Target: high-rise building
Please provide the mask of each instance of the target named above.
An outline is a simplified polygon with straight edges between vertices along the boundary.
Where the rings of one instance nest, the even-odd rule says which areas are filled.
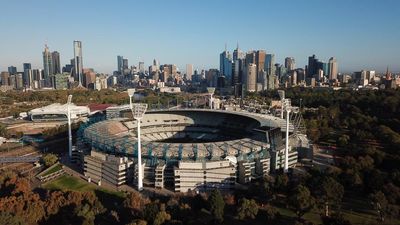
[[[124,58],[123,61],[123,65],[122,63],[123,67],[124,70],[129,68],[128,61],[129,60]]]
[[[17,73],[15,76],[15,88],[19,90],[23,89],[24,85],[23,84],[23,74],[21,73]]]
[[[117,56],[117,67],[118,67],[117,69],[120,75],[121,74],[123,73],[123,56]]]
[[[240,59],[244,59],[245,55],[239,48],[239,44],[237,44],[237,48],[234,50],[233,55],[233,61],[239,60]]]
[[[231,54],[225,48],[225,51],[220,54],[220,71],[221,75],[225,76],[225,79],[230,83],[231,83],[232,77],[232,61]]]
[[[186,64],[186,78],[187,80],[191,80],[192,79],[193,71],[193,65],[191,64]]]
[[[89,89],[94,89],[96,80],[96,73],[92,70],[86,70],[85,68],[84,75],[84,86]]]
[[[285,67],[288,68],[286,69],[290,71],[295,69],[295,59],[292,57],[286,57],[285,60]]]
[[[33,73],[31,69],[26,69],[24,70],[23,79],[23,83],[24,87],[29,89],[32,88],[33,78]]]
[[[5,86],[9,86],[10,84],[10,79],[9,81],[10,77],[10,73],[8,72],[3,71],[2,73],[1,71],[1,85]]]
[[[33,69],[31,67],[31,63],[23,63],[23,70],[25,71],[27,69]]]
[[[315,55],[313,55],[308,58],[308,64],[307,77],[313,77],[313,76],[318,74],[318,64],[319,60],[317,59]]]
[[[57,74],[61,73],[61,69],[60,56],[59,52],[55,51],[51,53],[52,57],[52,62],[53,68],[52,70],[53,74]]]
[[[246,66],[246,90],[249,92],[255,92],[256,90],[257,69],[257,65],[253,63],[251,63]]]
[[[337,79],[338,69],[337,62],[335,58],[333,57],[332,56],[329,60],[329,80],[335,80]]]
[[[257,69],[257,83],[259,83],[263,84],[266,80],[266,73],[264,73],[265,65],[266,52],[263,50],[259,50],[257,51],[256,52],[255,57]]]
[[[45,45],[45,48],[43,52],[43,67],[44,75],[43,79],[45,80],[45,86],[48,86],[50,83],[50,76],[53,75],[52,57],[52,56],[47,45]]]
[[[34,69],[33,71],[32,69],[33,79],[35,81],[39,81],[43,79],[42,74],[42,70],[40,69]]]
[[[144,62],[139,62],[139,67],[138,68],[140,73],[142,74],[146,73],[145,72]]]
[[[82,49],[82,45],[81,41],[74,40],[76,41],[73,42],[74,48],[74,71],[75,79],[78,80],[79,86],[82,86],[82,78],[83,68]]]
[[[70,75],[69,73],[64,73],[60,74],[55,74],[54,77],[54,88],[58,90],[61,90],[68,89],[68,86]]]
[[[266,80],[268,84],[266,85],[263,86],[267,86],[267,89],[273,89],[274,84],[275,80],[275,73],[276,75],[275,68],[275,55],[273,54],[266,54],[265,60],[264,69],[266,72],[266,76],[267,76]]]
[[[12,75],[16,74],[17,72],[17,68],[13,66],[9,66],[8,69],[9,74]]]
[[[330,67],[329,63],[321,62],[322,64],[322,69],[325,77],[326,76],[330,76]]]

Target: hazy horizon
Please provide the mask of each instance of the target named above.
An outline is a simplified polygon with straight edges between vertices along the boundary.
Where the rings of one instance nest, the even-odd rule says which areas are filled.
[[[372,1],[320,1],[316,0],[275,2],[269,1],[234,2],[230,1],[196,1],[184,2],[175,0],[166,2],[162,1],[143,2],[105,1],[79,1],[57,2],[46,0],[42,1],[8,1],[3,4],[5,10],[0,15],[0,27],[3,32],[0,44],[0,71],[6,71],[8,66],[14,65],[22,72],[22,63],[31,62],[33,68],[43,68],[42,53],[46,41],[51,51],[60,51],[62,67],[73,57],[73,40],[82,40],[84,68],[93,68],[98,72],[112,73],[117,67],[117,54],[129,59],[129,65],[138,65],[138,61],[144,61],[147,68],[155,58],[162,64],[176,64],[181,71],[185,72],[185,64],[193,64],[195,69],[219,68],[219,54],[224,50],[226,42],[229,51],[233,52],[238,42],[242,51],[262,49],[275,54],[277,63],[284,63],[284,58],[290,56],[295,58],[297,67],[303,67],[307,64],[308,56],[315,54],[320,60],[327,61],[332,56],[337,58],[340,72],[351,72],[363,69],[384,72],[387,66],[394,72],[400,72],[399,56],[400,48],[400,16],[397,11],[400,7],[400,2],[395,0]]]

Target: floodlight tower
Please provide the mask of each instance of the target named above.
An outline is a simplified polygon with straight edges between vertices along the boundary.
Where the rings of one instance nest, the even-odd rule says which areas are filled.
[[[210,105],[210,109],[213,109],[213,95],[215,91],[215,88],[211,87],[207,87],[208,94],[210,95],[209,103]]]
[[[285,159],[284,172],[286,173],[288,172],[289,162],[288,164],[289,152],[289,128],[290,112],[292,112],[297,113],[299,109],[296,107],[291,106],[291,100],[286,98],[283,98],[282,101],[282,113],[281,113],[283,116],[283,111],[286,111],[286,124],[285,151]]]
[[[283,119],[284,109],[284,102],[283,102],[285,98],[285,91],[283,90],[278,90],[278,92],[281,102],[281,119]]]
[[[140,130],[140,126],[141,120],[147,109],[148,104],[144,104],[138,103],[132,104],[132,102],[130,102],[130,108],[132,112],[133,118],[136,120],[137,124],[137,131],[138,159],[138,189],[139,191],[143,189],[143,175],[141,157],[141,145]],[[128,93],[130,97],[134,95],[133,94],[132,92],[128,90]]]
[[[70,95],[68,96],[67,107],[67,111],[68,127],[68,138],[69,146],[69,150],[68,155],[69,153],[69,158],[71,161],[72,155],[72,139],[71,122],[71,111],[70,107],[72,99],[72,95]]]
[[[131,111],[132,109],[132,99],[134,95],[135,91],[135,89],[133,88],[129,89],[127,89],[128,94],[130,102],[130,104],[129,104]]]

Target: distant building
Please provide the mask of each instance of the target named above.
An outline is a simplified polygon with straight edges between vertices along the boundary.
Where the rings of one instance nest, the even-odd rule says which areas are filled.
[[[336,80],[337,78],[338,71],[338,67],[336,59],[333,57],[332,56],[329,60],[329,80]]]
[[[286,57],[285,60],[285,67],[288,68],[286,69],[290,71],[295,69],[295,59],[292,57]]]
[[[266,78],[267,84],[264,86],[267,86],[267,89],[270,90],[274,89],[274,86],[276,85],[272,85],[276,79],[275,74],[276,74],[275,67],[275,55],[273,54],[266,54],[264,70],[266,71],[267,80]]]
[[[82,45],[81,41],[74,40],[76,41],[73,42],[74,50],[74,72],[75,80],[78,80],[79,85],[82,86],[82,78],[83,68],[82,49]]]
[[[52,64],[53,68],[52,70],[53,74],[57,74],[61,73],[61,69],[60,56],[59,52],[55,51],[51,53],[52,59]]]
[[[20,90],[22,90],[24,86],[23,79],[23,74],[21,73],[17,73],[15,76],[15,89]]]
[[[43,79],[45,80],[45,86],[47,87],[50,83],[50,76],[53,75],[53,74],[52,56],[47,45],[45,45],[45,48],[43,52],[43,71],[44,75]]]
[[[225,51],[220,54],[220,71],[221,75],[224,75],[227,80],[231,81],[232,79],[232,61],[231,54],[225,48]]]
[[[31,63],[24,63],[23,66],[23,70],[25,71],[27,69],[33,69],[31,67]]]
[[[1,75],[1,85],[4,86],[9,86],[10,84],[10,73],[8,72],[2,71],[0,77]]]
[[[138,68],[140,73],[142,74],[146,73],[145,72],[144,62],[139,62],[139,67]]]
[[[86,70],[84,73],[84,85],[85,87],[93,90],[94,88],[94,87],[96,80],[96,73],[94,71],[90,70]]]
[[[123,56],[117,56],[117,68],[118,66],[117,71],[120,72],[118,73],[122,75],[123,73],[123,68],[124,70],[123,65]]]
[[[17,72],[17,68],[13,66],[9,66],[8,69],[9,74],[12,75],[16,74]]]
[[[68,89],[68,87],[70,75],[69,73],[64,73],[60,74],[55,74],[54,77],[54,88],[58,90],[63,90]]]
[[[256,64],[252,63],[251,63],[246,66],[246,90],[249,92],[255,92],[256,90],[256,84],[257,72],[257,68]]]
[[[193,70],[193,65],[191,64],[186,64],[186,79],[188,80],[192,80]]]

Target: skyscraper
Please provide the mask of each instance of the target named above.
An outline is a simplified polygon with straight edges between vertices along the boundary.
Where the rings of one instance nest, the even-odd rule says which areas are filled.
[[[120,75],[121,74],[123,73],[123,56],[117,56],[117,67],[118,67],[117,69]]]
[[[265,61],[264,69],[266,72],[266,79],[267,80],[263,81],[267,83],[264,83],[264,87],[266,87],[266,89],[270,90],[274,89],[276,77],[275,74],[276,74],[275,65],[275,55],[273,54],[266,54]]]
[[[23,70],[25,71],[27,69],[33,69],[31,67],[31,63],[24,63],[23,66]]]
[[[233,61],[235,61],[239,59],[243,59],[245,56],[243,52],[239,49],[239,44],[237,44],[237,48],[234,50],[233,55]]]
[[[265,75],[267,75],[264,72],[266,53],[264,50],[259,50],[257,51],[256,52],[255,57],[257,69],[257,83],[263,84],[266,79]]]
[[[287,70],[291,71],[289,70],[294,70],[295,68],[295,59],[292,57],[286,57],[285,60],[285,66],[287,69]]]
[[[308,58],[307,76],[308,77],[312,77],[318,73],[318,62],[319,62],[315,55],[313,55]]]
[[[122,65],[123,66],[123,70],[130,68],[129,67],[128,63],[128,59],[125,59],[124,57]]]
[[[332,56],[329,60],[329,80],[335,80],[337,79],[338,69],[337,62],[335,58],[333,57]]]
[[[43,65],[44,75],[43,79],[45,80],[45,84],[47,87],[50,83],[50,76],[53,75],[52,57],[52,56],[47,45],[45,45],[45,48],[43,52]]]
[[[230,53],[225,48],[225,51],[220,54],[220,71],[221,75],[225,76],[226,80],[230,83],[231,83],[232,77],[232,59]]]
[[[74,40],[76,41],[73,42],[74,48],[74,71],[75,79],[77,79],[79,83],[79,86],[82,86],[82,78],[83,68],[82,49],[82,45],[81,41]]]
[[[9,74],[12,75],[16,74],[17,72],[17,68],[13,66],[9,66],[8,69]]]
[[[61,71],[60,56],[59,52],[55,51],[51,53],[53,66],[52,72],[53,70],[53,74],[57,74],[61,73]]]
[[[186,64],[186,79],[188,80],[192,80],[193,70],[193,65],[191,64]]]
[[[146,73],[145,72],[144,62],[139,62],[139,66],[138,69],[139,67],[139,72],[142,74]]]
[[[257,72],[257,68],[256,64],[252,63],[251,63],[246,66],[246,90],[249,92],[255,92],[256,90],[256,84]]]

